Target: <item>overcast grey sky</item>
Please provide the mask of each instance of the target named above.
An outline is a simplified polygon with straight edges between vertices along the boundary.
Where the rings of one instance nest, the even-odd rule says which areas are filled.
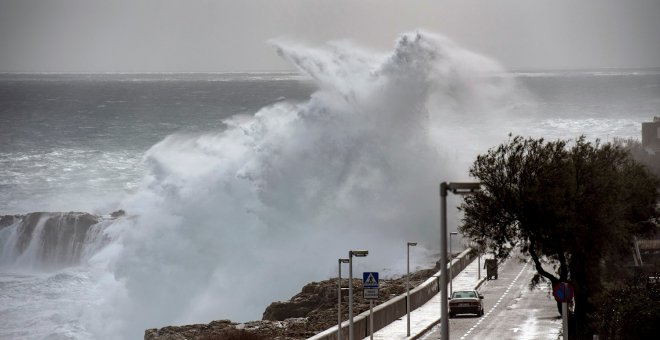
[[[0,0],[0,72],[204,72],[289,70],[288,65],[279,58],[267,40],[282,37],[317,46],[328,40],[349,39],[378,51],[389,51],[400,33],[420,28],[442,34],[471,50],[490,56],[511,69],[551,69],[660,67],[660,0],[338,0]]]

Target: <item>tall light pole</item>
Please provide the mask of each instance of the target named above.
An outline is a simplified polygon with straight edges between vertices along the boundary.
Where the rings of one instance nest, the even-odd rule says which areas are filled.
[[[452,293],[453,295],[453,270],[451,261],[453,260],[452,237],[451,239],[451,237],[459,234],[456,232],[450,232],[449,243],[450,264],[449,269],[449,277],[450,281],[449,285],[450,285],[449,295],[450,297]]]
[[[441,254],[441,274],[440,278],[441,292],[441,340],[449,340],[448,307],[447,282],[447,224],[446,199],[448,191],[461,195],[473,193],[480,191],[480,183],[451,183],[443,182],[440,184],[441,212],[440,230]]]
[[[407,309],[407,336],[410,336],[410,297],[409,291],[410,285],[409,287],[410,265],[410,248],[411,246],[415,246],[418,244],[415,242],[407,242],[407,266],[406,287],[406,291],[407,299],[406,297]]]
[[[336,339],[341,340],[341,288],[341,267],[342,263],[349,263],[349,259],[340,259],[342,258],[338,259],[338,335]]]
[[[471,241],[470,244],[470,246],[472,249],[477,251],[478,259],[478,280],[480,280],[481,276],[480,271],[481,267],[480,263],[481,255],[481,248],[477,242]]]
[[[365,257],[369,254],[367,250],[350,250],[349,253],[349,340],[354,340],[353,327],[353,285],[352,264],[352,256],[359,257]]]

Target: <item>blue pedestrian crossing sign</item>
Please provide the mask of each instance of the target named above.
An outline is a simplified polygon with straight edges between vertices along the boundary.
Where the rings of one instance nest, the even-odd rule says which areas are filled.
[[[379,286],[379,279],[378,272],[363,272],[363,288],[378,288]]]
[[[379,293],[379,289],[378,272],[363,272],[363,294],[364,298],[370,300],[374,299],[378,299]]]

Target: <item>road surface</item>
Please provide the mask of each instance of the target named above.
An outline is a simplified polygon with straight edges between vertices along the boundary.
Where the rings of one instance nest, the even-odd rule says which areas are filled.
[[[485,281],[479,290],[484,297],[484,307],[485,315],[481,317],[467,316],[460,315],[449,320],[450,339],[466,340],[471,339],[539,339],[556,340],[560,338],[561,324],[561,318],[557,312],[556,304],[549,288],[542,286],[530,291],[528,287],[535,270],[531,261],[525,263],[514,257],[499,266],[498,280]],[[419,338],[421,339],[440,339],[439,324]]]

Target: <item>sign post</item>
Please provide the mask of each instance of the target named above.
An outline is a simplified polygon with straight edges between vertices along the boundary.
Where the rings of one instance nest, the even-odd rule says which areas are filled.
[[[370,311],[370,340],[373,340],[374,327],[373,326],[373,300],[371,300],[369,301]]]
[[[370,339],[373,340],[373,300],[378,299],[379,277],[378,272],[363,272],[363,295],[365,299],[369,300],[370,304]]]
[[[569,283],[565,282],[559,282],[553,286],[553,295],[556,301],[562,303],[562,309],[563,331],[563,339],[568,340],[568,302],[572,301],[574,294],[574,289]]]

